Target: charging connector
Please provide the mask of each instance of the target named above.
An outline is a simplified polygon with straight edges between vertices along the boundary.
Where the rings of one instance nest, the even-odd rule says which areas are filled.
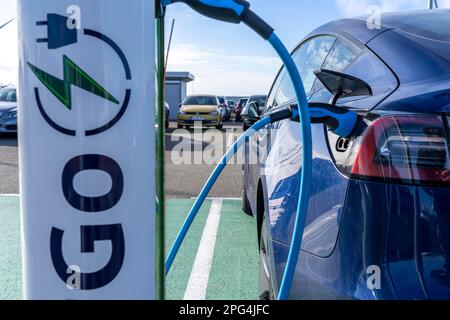
[[[324,123],[330,131],[339,136],[345,138],[351,135],[357,124],[358,120],[358,116],[356,112],[344,108],[321,103],[308,103],[311,120],[311,123]],[[290,113],[290,119],[297,122],[300,122],[299,110],[297,105],[293,105],[284,111],[286,113]]]

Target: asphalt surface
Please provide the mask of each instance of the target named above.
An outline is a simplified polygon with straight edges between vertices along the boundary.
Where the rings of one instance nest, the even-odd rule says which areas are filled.
[[[19,193],[19,185],[18,162],[17,135],[0,135],[0,194],[15,194]]]
[[[202,152],[209,146],[205,141],[201,141],[201,136],[194,137],[194,130],[176,130],[176,123],[171,123],[169,128],[166,132],[165,172],[166,176],[165,182],[166,196],[169,199],[187,199],[197,196],[215,166],[210,164],[201,163],[195,164],[195,160],[202,159]],[[17,139],[16,135],[0,135],[0,194],[19,194],[18,161]],[[216,185],[211,192],[210,197],[235,198],[240,198],[242,189],[242,165],[235,162],[231,164],[225,169]],[[227,142],[227,136],[230,142],[230,137],[242,134],[242,123],[227,122],[224,126],[221,139],[216,139],[218,149],[226,150]],[[179,148],[179,143],[183,142],[191,147],[181,155],[177,150],[174,154],[173,149]],[[217,131],[211,131],[197,130],[196,133],[204,135],[205,139],[209,139],[212,135],[217,134]],[[192,162],[178,164],[173,161],[174,155],[178,160],[181,156],[186,159],[190,158]]]
[[[166,132],[165,174],[166,178],[165,183],[166,197],[170,199],[175,198],[189,198],[197,196],[216,165],[206,164],[205,161],[199,161],[202,157],[203,151],[208,150],[212,136],[216,134],[217,130],[209,131],[196,130],[197,135],[203,135],[203,137],[193,135],[195,130],[176,130],[176,123],[171,123],[170,127]],[[242,161],[238,162],[235,158],[231,160],[231,164],[226,167],[210,194],[211,197],[232,198],[240,198],[242,190]],[[234,137],[238,137],[242,132],[242,122],[229,122],[224,125],[222,132],[222,137],[214,147],[224,153]],[[186,157],[191,159],[191,164],[178,164],[177,161],[180,157],[178,151],[179,145],[184,139],[186,139],[184,143],[190,145],[191,153]]]

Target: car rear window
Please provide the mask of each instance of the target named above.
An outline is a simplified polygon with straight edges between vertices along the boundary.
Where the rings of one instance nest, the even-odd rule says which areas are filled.
[[[187,97],[184,103],[182,104],[187,105],[216,105],[217,103],[217,99],[216,97],[206,96],[197,96],[193,97]]]
[[[431,10],[427,11],[424,11],[405,13],[400,16],[386,14],[382,19],[382,23],[387,26],[398,29],[404,32],[426,38],[439,41],[450,42],[450,10]]]

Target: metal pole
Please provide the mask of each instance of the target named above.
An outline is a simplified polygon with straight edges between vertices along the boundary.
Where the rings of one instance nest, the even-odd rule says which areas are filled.
[[[0,29],[4,28],[6,26],[11,23],[14,19],[15,18],[12,19],[0,26]]]
[[[439,8],[437,0],[429,0],[429,9],[431,10],[435,8],[437,9]]]
[[[167,51],[165,62],[164,70],[166,71],[167,69],[167,67],[169,56],[172,40],[174,30],[175,20],[174,18],[172,21],[172,22],[170,34],[169,39]]]
[[[165,204],[164,181],[164,176],[165,172],[164,168],[165,144],[165,123],[164,119],[165,113],[165,75],[164,52],[165,45],[164,36],[164,15],[156,18],[156,27],[157,49],[156,57],[157,63],[157,122],[156,153],[156,179],[157,183],[156,190],[157,203],[156,226],[156,248],[161,251],[156,254],[156,294],[158,300],[165,300],[165,265],[164,246]]]

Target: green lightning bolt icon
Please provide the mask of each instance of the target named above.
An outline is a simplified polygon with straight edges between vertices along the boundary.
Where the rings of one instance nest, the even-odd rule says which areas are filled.
[[[36,76],[54,96],[70,110],[72,109],[71,86],[73,85],[105,99],[119,105],[119,101],[115,98],[105,89],[100,85],[91,77],[71,60],[67,56],[63,55],[63,67],[64,73],[63,80],[51,75],[28,62],[28,65],[32,71]]]

